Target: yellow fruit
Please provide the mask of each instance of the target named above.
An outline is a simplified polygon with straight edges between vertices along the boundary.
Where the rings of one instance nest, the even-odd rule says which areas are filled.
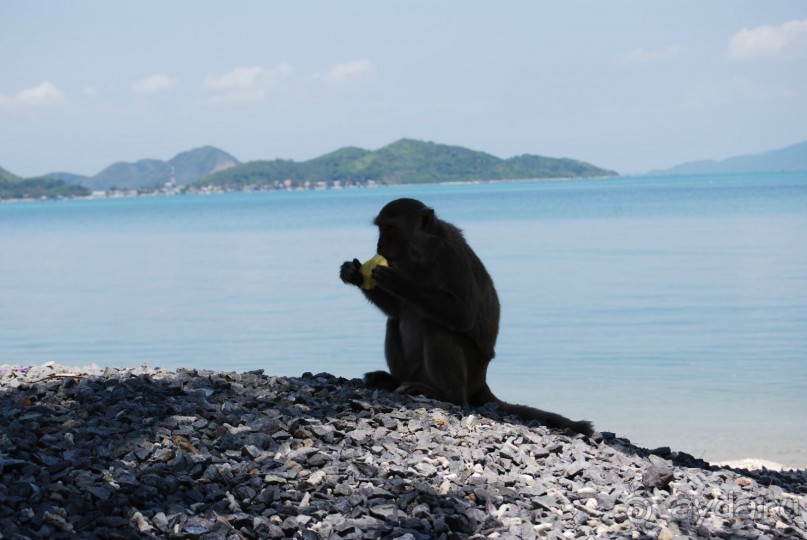
[[[361,287],[368,290],[374,288],[376,284],[372,277],[372,271],[377,265],[388,266],[388,262],[382,255],[377,254],[367,261],[361,266],[360,271],[363,277],[363,282]]]

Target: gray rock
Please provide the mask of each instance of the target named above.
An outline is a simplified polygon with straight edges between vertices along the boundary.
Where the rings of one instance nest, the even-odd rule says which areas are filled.
[[[322,374],[288,378],[211,371],[34,366],[26,372],[0,369],[0,538],[148,536],[237,540],[245,538],[515,538],[648,537],[675,538],[722,535],[732,537],[805,537],[807,479],[804,472],[744,471],[712,468],[693,457],[664,447],[648,451],[606,432],[589,439],[513,423],[491,406],[472,412],[444,403],[363,388],[361,383]],[[722,510],[743,502],[770,510],[752,515]],[[74,377],[46,378],[53,372],[72,373]]]
[[[648,489],[652,489],[669,490],[669,486],[674,478],[674,474],[673,469],[665,464],[655,464],[648,467],[642,475],[642,485]]]
[[[576,461],[566,469],[564,474],[566,478],[574,478],[579,475],[584,471],[586,467],[586,463],[582,461]]]

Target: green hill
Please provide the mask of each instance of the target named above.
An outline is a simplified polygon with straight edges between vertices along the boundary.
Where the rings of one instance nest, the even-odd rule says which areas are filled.
[[[87,181],[90,177],[64,172],[55,172],[44,175],[45,178],[47,178],[59,180],[69,184],[81,185]]]
[[[111,165],[94,176],[79,182],[84,186],[94,190],[105,190],[113,187],[131,189],[160,187],[172,180],[178,185],[185,185],[221,170],[238,165],[239,161],[228,153],[211,146],[207,146],[180,153],[169,161],[146,159],[132,163],[121,162]]]
[[[236,158],[226,152],[211,146],[207,146],[180,153],[167,162],[172,168],[176,184],[183,185],[189,184],[201,178],[219,171],[235,166],[240,163]]]
[[[602,169],[587,163],[569,159],[559,159],[533,155],[524,155],[505,160],[486,153],[460,147],[407,139],[402,139],[375,151],[347,147],[314,159],[298,163],[290,160],[259,161],[247,163],[210,175],[195,182],[196,186],[213,185],[236,189],[249,185],[268,185],[290,180],[299,183],[310,181],[363,183],[372,180],[385,184],[541,178],[616,176],[616,172]]]
[[[20,178],[6,170],[0,167],[0,181],[11,182],[15,182],[20,180]]]
[[[132,163],[120,162],[109,166],[96,175],[83,182],[85,186],[93,190],[105,190],[111,188],[131,188],[133,189],[160,186],[171,180],[171,170],[169,165],[163,161],[151,159],[145,159]]]
[[[89,195],[89,191],[82,187],[68,184],[58,179],[44,177],[23,179],[5,170],[0,167],[0,200],[15,199],[31,199],[65,197],[82,196]]]
[[[0,167],[0,198],[32,198],[86,195],[91,190],[155,188],[173,180],[176,185],[217,186],[238,190],[250,186],[271,186],[290,180],[296,184],[307,182],[336,182],[363,184],[371,180],[383,184],[539,178],[614,176],[618,173],[575,160],[526,155],[505,159],[466,148],[408,139],[402,139],[375,151],[352,147],[346,147],[304,162],[288,160],[255,161],[242,164],[230,154],[211,146],[207,146],[180,153],[168,161],[146,159],[131,163],[121,162],[111,165],[92,177],[63,173],[53,173],[44,177],[24,180]]]

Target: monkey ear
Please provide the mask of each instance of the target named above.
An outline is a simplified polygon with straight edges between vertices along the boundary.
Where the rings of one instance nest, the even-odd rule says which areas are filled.
[[[436,219],[434,210],[430,208],[423,208],[421,215],[420,229],[427,229],[431,227]]]

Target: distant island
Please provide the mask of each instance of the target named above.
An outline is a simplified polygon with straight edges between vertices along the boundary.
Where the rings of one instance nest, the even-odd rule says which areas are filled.
[[[301,162],[280,159],[242,163],[230,154],[209,145],[181,153],[168,161],[146,159],[131,163],[122,162],[113,164],[91,177],[62,172],[52,173],[36,179],[22,179],[0,168],[0,199],[32,199],[57,197],[88,196],[92,193],[106,192],[131,195],[153,192],[198,192],[283,189],[306,189],[357,186],[515,179],[618,176],[616,172],[573,159],[546,157],[528,154],[506,159],[460,147],[408,139],[402,139],[378,150],[372,151],[354,147],[346,147],[313,159]]]
[[[704,160],[684,163],[668,169],[650,171],[647,175],[685,175],[708,174],[728,174],[791,171],[807,171],[807,141],[784,148],[756,154],[741,155],[721,160]]]
[[[571,159],[559,159],[527,154],[507,159],[502,159],[489,154],[460,147],[408,139],[402,139],[376,151],[347,147],[307,161],[299,162],[288,160],[256,161],[235,166],[197,180],[191,186],[196,188],[213,187],[228,189],[263,188],[281,188],[288,185],[322,187],[376,184],[381,185],[515,179],[618,176],[616,172],[600,168],[584,162]]]
[[[611,177],[619,174],[578,160],[526,154],[506,159],[461,147],[409,139],[402,139],[374,151],[353,147],[346,147],[313,159],[300,162],[280,159],[242,163],[229,153],[209,145],[180,153],[168,161],[144,159],[133,163],[121,162],[110,165],[94,176],[85,176],[64,172],[57,172],[34,178],[21,178],[0,167],[0,200],[129,195],[156,193],[167,194],[286,189],[322,189],[340,187],[425,183],[595,177]],[[649,171],[646,175],[738,174],[762,172],[807,171],[807,141],[762,153],[737,156],[722,160],[707,160],[684,163],[668,169]]]

